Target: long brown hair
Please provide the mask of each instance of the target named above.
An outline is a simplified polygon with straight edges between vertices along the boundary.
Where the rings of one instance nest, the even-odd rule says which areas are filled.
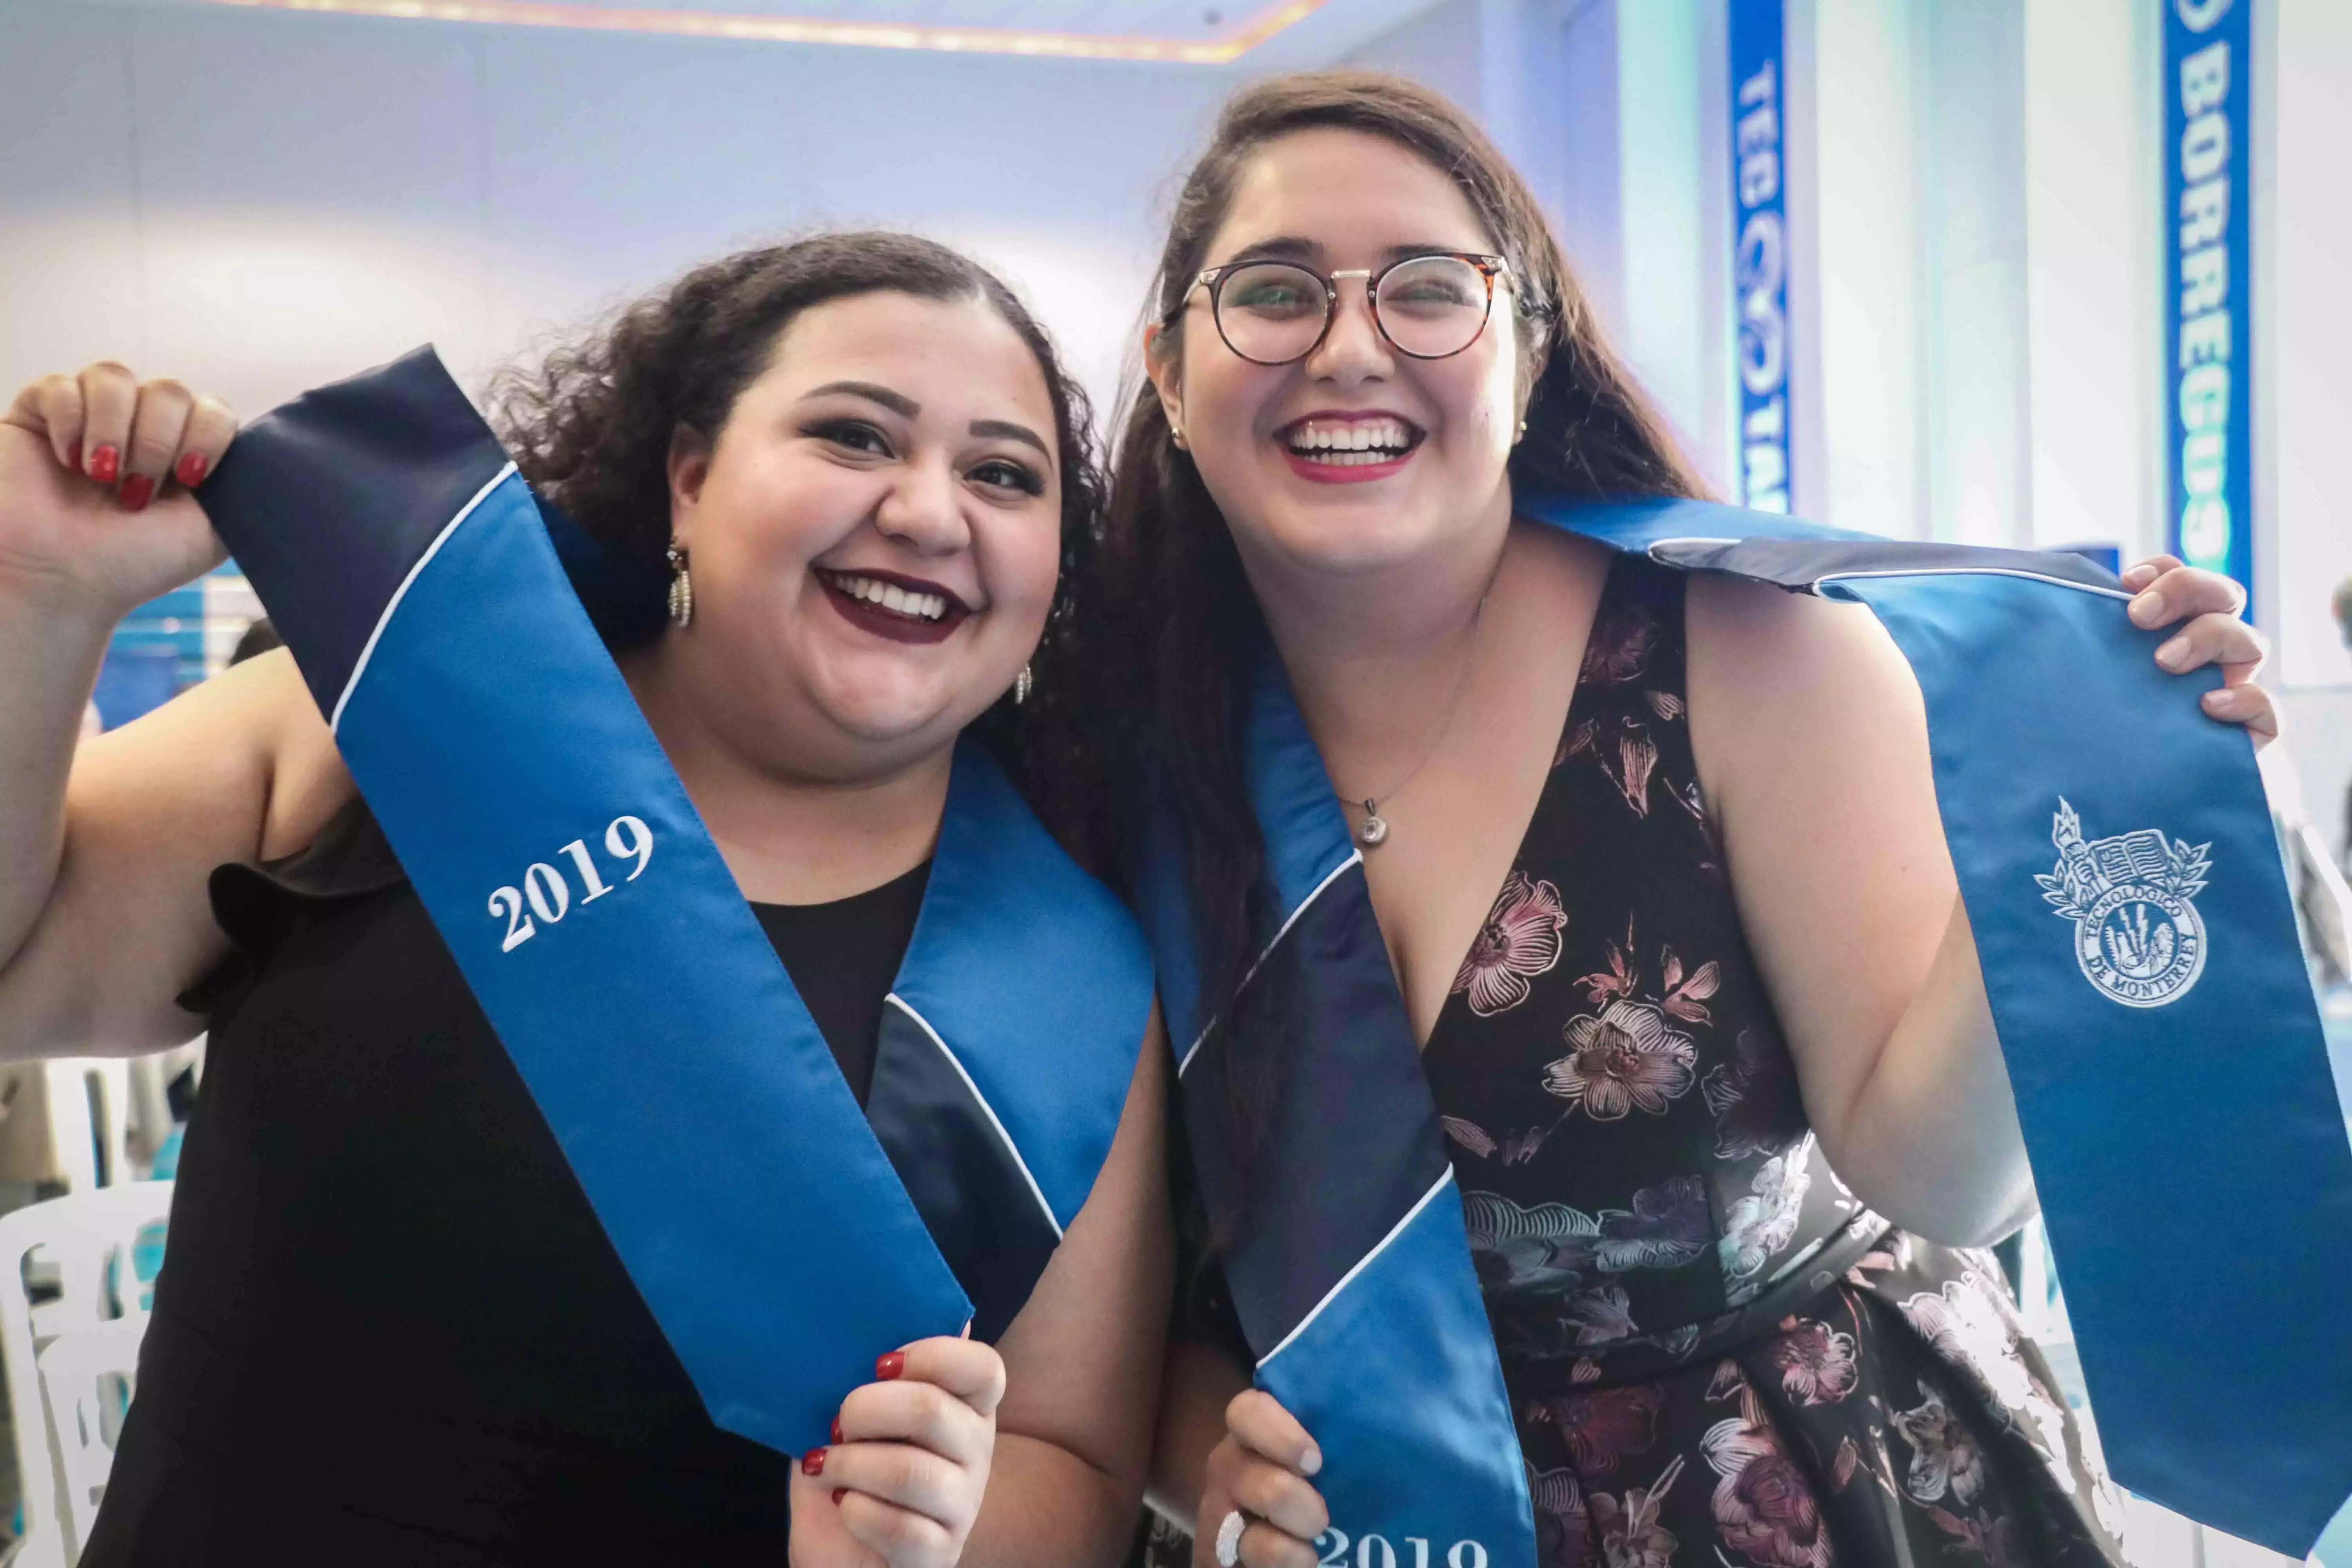
[[[1279,990],[1241,984],[1254,955],[1265,847],[1246,793],[1239,724],[1243,681],[1265,642],[1265,625],[1225,523],[1188,454],[1176,446],[1162,405],[1147,384],[1135,393],[1114,461],[1109,514],[1096,584],[1080,607],[1087,665],[1125,714],[1124,739],[1159,776],[1155,787],[1129,794],[1177,810],[1186,833],[1189,879],[1200,923],[1203,1023],[1215,1015],[1200,1063],[1225,1086],[1226,1147],[1247,1163],[1261,1142],[1283,1072],[1277,1051],[1236,1049],[1236,1016],[1282,1010]],[[1248,162],[1276,139],[1311,128],[1342,128],[1384,138],[1418,155],[1456,183],[1509,263],[1524,350],[1521,384],[1529,388],[1527,433],[1508,461],[1514,492],[1588,497],[1698,494],[1698,485],[1652,407],[1603,339],[1528,184],[1465,112],[1439,94],[1399,77],[1359,70],[1281,76],[1244,89],[1226,103],[1210,144],[1181,186],[1157,270],[1151,315],[1165,325],[1154,354],[1181,353],[1182,307]],[[1286,1037],[1279,1027],[1247,1031],[1271,1043]],[[1238,1215],[1215,1216],[1228,1237]],[[1123,837],[1140,826],[1129,821],[1108,828]]]

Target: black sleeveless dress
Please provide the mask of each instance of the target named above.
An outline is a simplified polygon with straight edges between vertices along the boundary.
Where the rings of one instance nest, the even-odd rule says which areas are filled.
[[[223,867],[212,881],[215,915],[236,946],[231,958],[183,1002],[211,1018],[206,1076],[184,1149],[166,1254],[131,1405],[86,1568],[301,1563],[353,1568],[637,1562],[777,1566],[785,1558],[789,1458],[716,1427],[599,1226],[563,1155],[371,817],[354,803],[304,853],[265,868]],[[854,899],[815,907],[753,906],[862,1103],[885,1000],[912,932],[927,867]]]
[[[2120,1506],[2039,1352],[2020,1332],[2001,1272],[1990,1253],[1948,1249],[1894,1230],[1843,1188],[1811,1134],[1782,1033],[1748,949],[1697,780],[1686,721],[1682,574],[1630,556],[1610,575],[1552,770],[1514,864],[1443,1008],[1425,1054],[1527,1460],[1546,1566],[1825,1568],[1833,1563],[2089,1564],[2119,1562]]]
[[[1543,1568],[1906,1568],[1913,1563],[2063,1568],[2120,1563],[2121,1504],[2037,1349],[2022,1337],[1997,1261],[1908,1237],[1864,1207],[1828,1168],[1811,1132],[1780,1026],[1748,948],[1697,778],[1686,722],[1682,574],[1625,556],[1609,576],[1551,771],[1515,860],[1442,1010],[1423,1058],[1464,1200],[1473,1251],[1528,1469]],[[1201,1269],[1183,1310],[1192,1331],[1245,1350],[1219,1272]],[[1139,1559],[1158,1568],[1190,1563],[1190,1541],[1159,1521]],[[1186,1205],[1195,1240],[1203,1226],[1196,1195]]]

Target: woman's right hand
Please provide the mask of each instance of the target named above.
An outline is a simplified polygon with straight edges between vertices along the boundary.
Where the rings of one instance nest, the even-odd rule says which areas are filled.
[[[804,1455],[791,1479],[792,1531],[788,1555],[792,1568],[951,1568],[961,1561],[987,1489],[996,1443],[996,1413],[1005,1389],[1004,1363],[993,1347],[970,1340],[937,1337],[916,1342],[878,1360],[876,1381],[849,1393],[834,1425],[833,1443]]]
[[[1262,1390],[1246,1389],[1226,1406],[1226,1434],[1209,1456],[1194,1542],[1193,1568],[1218,1568],[1217,1541],[1226,1517],[1238,1509],[1244,1518],[1236,1561],[1249,1568],[1314,1568],[1320,1559],[1312,1542],[1328,1528],[1328,1509],[1307,1479],[1321,1468],[1321,1453],[1301,1424],[1277,1401]]]
[[[86,610],[111,624],[128,611],[198,576],[224,559],[226,552],[187,490],[213,470],[236,433],[237,420],[226,405],[170,380],[140,381],[121,363],[99,361],[74,375],[48,375],[25,387],[0,420],[0,595]]]

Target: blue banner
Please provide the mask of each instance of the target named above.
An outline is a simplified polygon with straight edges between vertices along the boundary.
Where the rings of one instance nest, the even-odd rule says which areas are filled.
[[[2226,574],[2251,590],[2253,584],[2253,509],[2251,223],[2252,54],[2251,41],[2252,0],[2171,0],[2165,5],[2164,45],[2167,272],[2166,321],[2168,408],[2168,539],[2171,550],[2190,564]]]
[[[1790,380],[1790,339],[1788,310],[1788,234],[1785,190],[1785,35],[1782,0],[1731,0],[1728,10],[1735,248],[1733,265],[1739,389],[1738,456],[1734,489],[1748,508],[1779,513],[1790,511],[1792,481]]]
[[[1538,1568],[1538,1547],[1528,1478],[1471,1257],[1464,1211],[1415,1041],[1368,892],[1363,862],[1277,658],[1267,648],[1254,671],[1246,722],[1247,771],[1268,862],[1259,959],[1249,984],[1279,983],[1285,991],[1285,1080],[1246,1194],[1238,1182],[1245,1152],[1227,1146],[1223,1109],[1232,1092],[1227,1058],[1202,1050],[1214,1003],[1202,994],[1183,830],[1159,813],[1138,879],[1139,913],[1155,946],[1195,1170],[1213,1213],[1248,1212],[1243,1233],[1221,1256],[1241,1325],[1255,1358],[1255,1381],[1306,1425],[1324,1457],[1315,1481],[1329,1509],[1330,1527],[1315,1545],[1320,1562],[1369,1568]],[[1263,1013],[1244,1026],[1244,1049],[1274,1050]]]
[[[1869,606],[1906,656],[1926,700],[1937,795],[2107,1458],[2117,1482],[2179,1512],[2301,1559],[2352,1489],[2352,1344],[2341,1329],[2352,1289],[2352,1156],[2256,763],[2244,733],[2205,718],[2196,700],[2219,676],[2167,677],[2150,657],[2166,634],[2132,627],[2116,580],[2076,556],[1887,541],[1680,500],[1599,505],[1521,499],[1521,513],[1687,570],[1719,571]]]

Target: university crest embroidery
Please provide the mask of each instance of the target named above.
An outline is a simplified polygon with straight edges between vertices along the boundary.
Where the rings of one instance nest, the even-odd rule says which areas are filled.
[[[2125,1006],[2155,1007],[2175,1001],[2195,985],[2206,963],[2205,926],[2190,900],[2206,886],[2210,844],[2192,847],[2152,828],[2085,842],[2078,815],[2062,796],[2052,835],[2060,858],[2052,873],[2035,878],[2058,916],[2075,921],[2074,950],[2082,973],[2101,993]]]

